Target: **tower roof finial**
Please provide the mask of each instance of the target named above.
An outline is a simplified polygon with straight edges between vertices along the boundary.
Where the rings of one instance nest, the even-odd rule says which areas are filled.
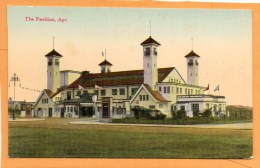
[[[193,38],[191,38],[191,44],[192,46],[191,47],[193,52]]]
[[[54,49],[54,39],[55,37],[53,35],[53,51]]]
[[[151,19],[150,21],[150,38],[151,36]]]

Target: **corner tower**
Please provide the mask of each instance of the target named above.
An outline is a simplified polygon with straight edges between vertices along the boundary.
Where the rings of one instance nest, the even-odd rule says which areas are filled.
[[[190,53],[185,56],[187,60],[187,83],[193,85],[197,85],[198,87],[199,83],[199,61],[198,61],[200,57],[199,55],[198,55],[192,50]]]
[[[142,42],[141,45],[142,47],[143,45],[143,61],[144,79],[144,84],[148,84],[153,90],[156,90],[156,83],[158,82],[158,78],[157,59],[157,47],[161,45],[150,36],[149,37],[149,38]]]
[[[60,63],[59,59],[63,56],[53,49],[53,50],[44,56],[47,57],[47,89],[49,89],[53,92],[56,92],[57,90],[60,86],[60,68],[59,63]]]

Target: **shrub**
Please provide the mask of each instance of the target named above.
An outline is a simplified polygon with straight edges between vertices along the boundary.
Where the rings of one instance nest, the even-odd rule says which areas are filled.
[[[176,118],[179,119],[187,118],[186,117],[186,111],[184,110],[178,110],[176,114]]]
[[[143,118],[148,118],[148,120],[151,116],[150,111],[151,113],[151,110],[143,107],[136,107],[132,108],[132,111],[134,111],[134,116],[136,119]]]
[[[211,115],[212,117],[212,110],[211,109],[207,109],[202,113],[202,117],[207,117],[208,119]]]
[[[166,117],[166,115],[160,112],[158,113],[154,116],[151,116],[150,119],[155,120],[164,120]]]
[[[199,118],[199,111],[195,110],[193,112],[193,117],[197,118],[198,116]]]

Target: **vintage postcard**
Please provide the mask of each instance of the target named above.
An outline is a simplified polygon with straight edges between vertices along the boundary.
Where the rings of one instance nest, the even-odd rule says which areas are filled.
[[[252,9],[195,9],[175,8],[95,7],[7,6],[8,47],[8,155],[9,159],[26,158],[75,158],[130,159],[242,159],[247,160],[253,158],[253,60],[252,52],[253,44]]]

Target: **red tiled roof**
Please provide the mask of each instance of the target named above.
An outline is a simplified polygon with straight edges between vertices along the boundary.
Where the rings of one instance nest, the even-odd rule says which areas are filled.
[[[149,37],[149,38],[142,42],[141,45],[152,44],[153,44],[162,45],[156,41],[150,36]]]
[[[58,90],[58,91],[52,94],[51,97],[52,98],[59,94],[61,91],[62,90]]]
[[[197,54],[192,50],[192,51],[185,56],[186,57],[195,57],[193,56],[197,57],[201,57]]]
[[[83,72],[81,76],[75,81],[66,88],[78,88],[79,85],[83,87],[94,87],[95,85],[102,86],[108,86],[127,85],[141,85],[143,82],[143,70],[134,70],[130,71],[122,71],[106,73],[93,73]],[[158,71],[158,82],[159,82],[163,81],[168,74],[174,69],[174,67],[170,67],[168,68],[159,68]]]
[[[161,102],[170,102],[170,101],[165,99],[158,91],[154,90],[152,90],[152,89],[148,84],[144,84],[144,85],[146,88],[152,95],[155,99]]]
[[[103,65],[107,65],[112,66],[112,64],[105,59],[104,61],[99,64],[100,66]]]
[[[49,89],[44,89],[44,90],[49,97],[51,97],[52,93],[53,94],[51,90]]]
[[[57,56],[62,57],[62,55],[57,52],[57,51],[53,49],[52,51],[45,55],[46,57],[51,56]]]

